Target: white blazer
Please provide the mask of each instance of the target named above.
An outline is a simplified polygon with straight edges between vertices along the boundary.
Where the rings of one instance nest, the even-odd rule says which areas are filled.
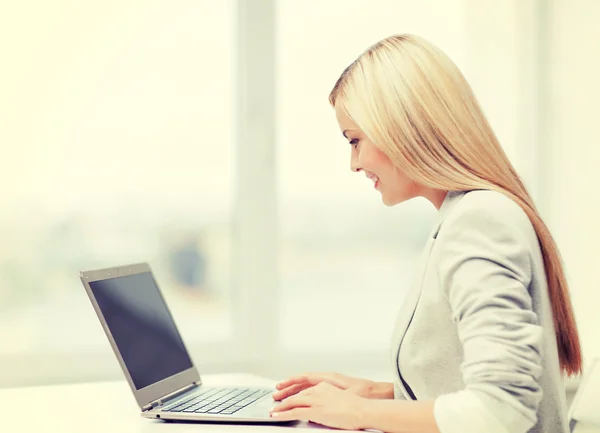
[[[392,358],[395,374],[395,398],[402,399],[434,400],[434,415],[442,433],[495,432],[526,433],[567,433],[565,392],[559,365],[555,333],[542,257],[537,236],[525,212],[512,200],[498,192],[478,190],[467,192],[449,192],[444,201],[396,323],[392,345]]]

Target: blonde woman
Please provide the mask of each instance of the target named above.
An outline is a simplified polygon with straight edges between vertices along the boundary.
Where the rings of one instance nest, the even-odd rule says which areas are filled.
[[[393,383],[382,383],[331,373],[308,373],[278,383],[272,415],[282,420],[307,420],[342,429],[375,429],[387,432],[440,432],[444,433],[493,432],[568,432],[563,375],[580,374],[582,367],[581,350],[564,271],[556,244],[486,120],[466,80],[452,61],[428,41],[410,34],[386,38],[368,49],[341,74],[329,97],[342,133],[351,145],[351,170],[366,174],[388,207],[422,195],[440,210],[412,284],[398,318],[392,343]]]

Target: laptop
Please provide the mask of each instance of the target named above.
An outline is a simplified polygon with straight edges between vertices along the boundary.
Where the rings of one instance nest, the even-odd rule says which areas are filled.
[[[283,422],[269,417],[269,412],[274,404],[271,388],[226,387],[208,387],[203,385],[199,374],[190,357],[149,265],[145,262],[126,266],[80,272],[80,277],[83,284],[138,404],[143,417],[168,421],[191,421],[269,423]]]

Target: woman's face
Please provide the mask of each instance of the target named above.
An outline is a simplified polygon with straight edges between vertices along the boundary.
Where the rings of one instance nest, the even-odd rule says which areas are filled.
[[[351,145],[351,170],[355,172],[364,172],[367,178],[373,182],[374,188],[380,192],[384,205],[392,206],[415,197],[419,195],[419,185],[397,169],[393,165],[389,158],[372,143],[347,114],[339,103],[335,108],[337,121],[343,134]]]

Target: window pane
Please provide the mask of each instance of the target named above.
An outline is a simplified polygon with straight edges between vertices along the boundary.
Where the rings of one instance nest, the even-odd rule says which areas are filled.
[[[3,79],[0,83],[0,111],[7,124],[0,126],[2,195],[0,269],[0,360],[3,353],[42,354],[53,351],[107,351],[109,347],[78,277],[79,271],[143,261],[150,262],[188,344],[225,339],[232,333],[229,293],[233,177],[231,3],[191,0],[174,2],[87,2],[67,1],[36,4],[35,10],[17,1],[0,20],[0,51],[3,55]]]
[[[430,39],[448,53],[463,70],[467,52],[464,1],[354,1],[281,0],[279,4],[278,87],[278,144],[282,238],[282,342],[288,349],[324,351],[352,350],[360,351],[386,348],[400,306],[415,264],[437,213],[430,203],[421,198],[393,208],[386,208],[369,180],[350,172],[350,147],[341,134],[327,97],[339,75],[361,52],[380,39],[398,33],[415,33]]]

